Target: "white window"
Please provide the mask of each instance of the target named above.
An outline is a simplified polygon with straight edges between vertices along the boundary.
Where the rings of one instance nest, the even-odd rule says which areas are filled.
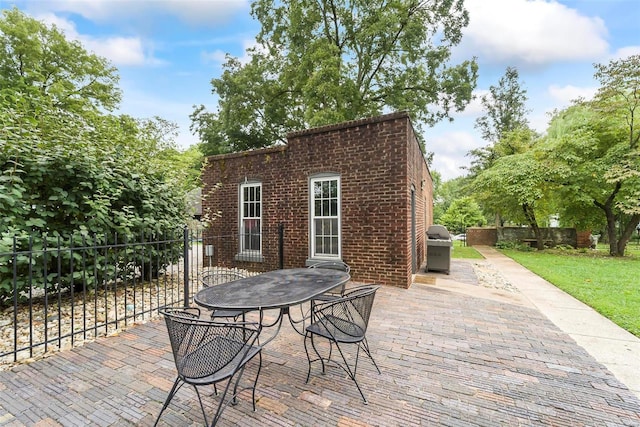
[[[311,179],[311,254],[312,258],[341,258],[340,205],[340,177],[332,176],[330,177],[320,177]]]
[[[242,184],[240,188],[241,197],[240,204],[241,208],[240,217],[240,229],[241,253],[260,253],[261,249],[261,183],[250,183],[246,184]]]

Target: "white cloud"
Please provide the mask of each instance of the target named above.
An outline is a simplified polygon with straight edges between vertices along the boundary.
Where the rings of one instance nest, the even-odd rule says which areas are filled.
[[[481,102],[482,96],[489,94],[489,90],[476,90],[472,92],[474,97],[462,112],[458,113],[453,113],[454,118],[457,117],[475,117],[480,115],[484,113],[484,108]]]
[[[220,50],[216,50],[211,52],[206,52],[206,51],[201,53],[201,57],[204,63],[208,63],[212,62],[216,64],[221,64],[225,62],[226,60],[226,53]]]
[[[552,108],[542,113],[533,114],[528,117],[530,127],[534,130],[541,134],[545,134],[548,129],[550,120],[554,109],[557,108]]]
[[[592,99],[597,90],[597,87],[579,87],[571,85],[560,86],[552,85],[548,89],[548,93],[554,101],[554,103],[564,106],[570,105],[572,101],[582,98],[586,100]]]
[[[77,30],[75,23],[52,13],[46,13],[34,17],[44,22],[49,25],[55,25],[59,30],[63,32],[68,39],[79,41],[85,49],[98,55],[106,58],[115,65],[120,66],[143,65],[158,65],[163,62],[153,57],[149,48],[146,48],[142,40],[137,37],[126,37],[116,36],[99,38],[81,34]]]
[[[604,57],[607,53],[609,46],[606,40],[608,34],[603,20],[597,17],[589,17],[582,15],[577,11],[553,0],[466,0],[465,5],[470,15],[470,25],[466,28],[461,48],[466,52],[479,57],[487,62],[511,63],[515,65],[542,66],[557,61],[577,61],[598,59]]]
[[[471,132],[461,131],[451,131],[437,135],[427,136],[426,149],[435,153],[432,166],[432,170],[438,171],[441,174],[443,182],[465,174],[464,170],[460,168],[464,166],[469,166],[470,158],[466,157],[468,152],[473,149],[486,145],[483,141],[476,138]]]
[[[233,53],[229,52],[225,52],[218,49],[210,52],[206,51],[201,53],[201,58],[204,63],[213,63],[217,65],[220,65],[226,62],[226,54],[228,53],[235,57]],[[248,51],[258,46],[254,40],[246,39],[242,41],[242,54],[238,58],[241,64],[246,64],[250,62],[251,58]]]
[[[630,46],[624,47],[619,49],[614,52],[611,59],[615,60],[624,59],[629,57],[633,55],[640,55],[640,45],[635,45],[637,46]]]
[[[82,37],[83,45],[89,50],[93,51],[99,55],[107,58],[117,65],[141,65],[153,61],[146,59],[141,40],[137,38],[114,37],[105,39],[91,39],[86,37]]]

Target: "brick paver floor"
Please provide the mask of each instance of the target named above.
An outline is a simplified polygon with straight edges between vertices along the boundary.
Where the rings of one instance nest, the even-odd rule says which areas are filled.
[[[355,386],[338,368],[330,367],[326,375],[320,375],[316,365],[309,385],[305,383],[307,365],[302,338],[285,324],[278,337],[264,348],[264,360],[257,391],[257,411],[253,413],[249,395],[241,395],[240,404],[226,408],[220,425],[225,426],[576,426],[640,426],[640,401],[602,365],[535,309],[498,299],[451,291],[442,286],[415,283],[409,290],[383,287],[378,292],[367,338],[383,374],[378,374],[366,358],[361,359],[357,376],[370,404],[364,405]],[[105,338],[0,373],[0,426],[85,426],[152,425],[176,376],[164,324],[161,319],[133,327],[117,336]],[[160,425],[171,426],[202,425],[202,417],[193,392],[185,386],[162,418]]]

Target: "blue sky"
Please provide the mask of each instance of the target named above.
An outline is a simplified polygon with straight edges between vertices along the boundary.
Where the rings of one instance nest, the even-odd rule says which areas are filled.
[[[194,105],[204,104],[210,111],[216,108],[217,100],[211,93],[210,80],[220,75],[225,53],[241,58],[254,41],[260,26],[250,17],[250,2],[242,0],[0,0],[0,8],[16,7],[39,20],[57,25],[71,39],[80,41],[87,49],[107,58],[118,68],[123,96],[120,112],[140,118],[158,116],[177,123],[181,130],[177,142],[183,149],[198,141],[189,131],[189,117]],[[503,75],[507,66],[516,66],[528,97],[529,121],[536,130],[545,131],[550,111],[568,106],[571,100],[579,96],[590,97],[598,87],[593,79],[593,64],[640,54],[640,0],[466,0],[465,5],[470,14],[470,25],[466,28],[463,41],[453,52],[454,62],[476,56],[480,67],[476,94],[480,96]],[[463,113],[456,114],[454,123],[442,123],[426,131],[424,136],[428,150],[435,153],[432,169],[439,171],[445,180],[465,174],[461,167],[469,164],[468,150],[487,145],[473,128],[474,120],[483,113],[479,101],[473,101]]]

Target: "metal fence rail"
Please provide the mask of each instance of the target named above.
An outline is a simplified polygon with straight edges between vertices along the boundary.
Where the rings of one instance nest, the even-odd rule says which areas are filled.
[[[97,337],[112,334],[136,322],[143,322],[157,315],[158,308],[169,305],[187,305],[195,292],[200,289],[200,278],[205,271],[239,267],[213,263],[207,252],[214,250],[231,250],[238,240],[238,236],[209,236],[203,239],[202,231],[186,229],[160,235],[143,235],[125,238],[118,236],[72,236],[66,239],[43,236],[13,237],[10,248],[0,245],[0,369],[22,360],[74,346]],[[245,255],[243,261],[253,261]]]

